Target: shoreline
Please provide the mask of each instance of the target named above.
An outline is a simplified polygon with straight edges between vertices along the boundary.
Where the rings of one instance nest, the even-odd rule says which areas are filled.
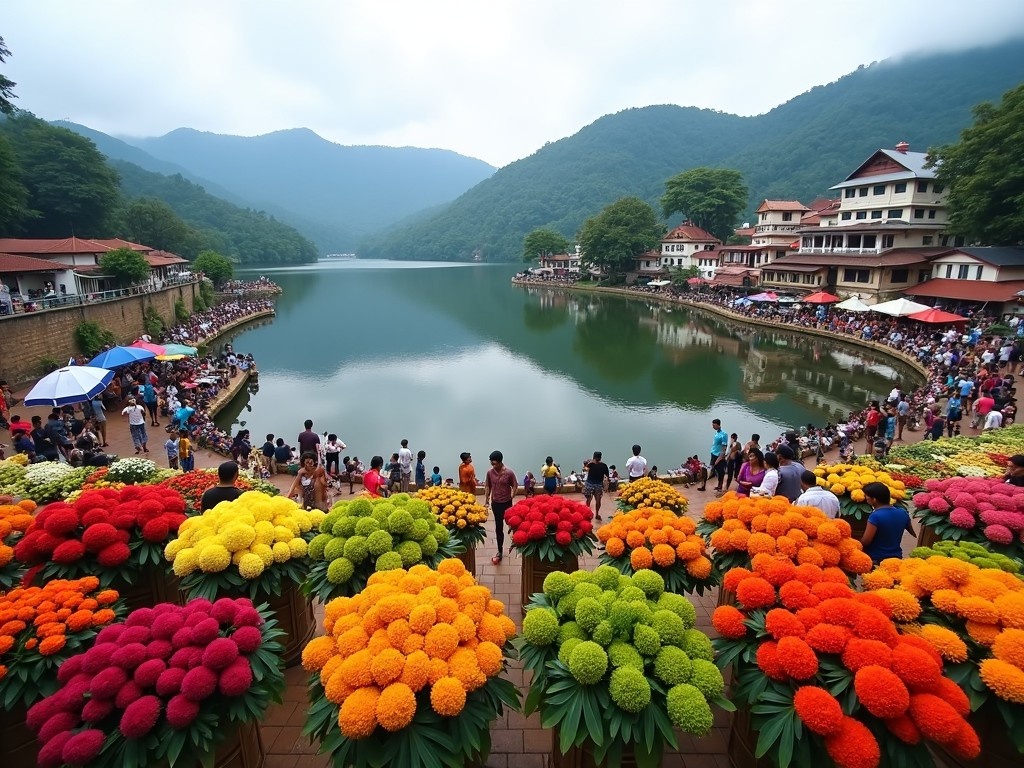
[[[263,318],[276,316],[276,310],[272,309],[267,309],[233,321],[219,328],[212,334],[196,342],[196,346],[208,346],[221,336],[232,330],[252,321]]]

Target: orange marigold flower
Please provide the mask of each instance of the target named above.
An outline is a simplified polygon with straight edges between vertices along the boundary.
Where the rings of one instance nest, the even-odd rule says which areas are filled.
[[[327,683],[332,675],[339,669],[345,660],[339,656],[332,656],[325,664],[320,671],[320,681],[322,686],[326,687]]]
[[[356,689],[345,699],[340,708],[338,722],[343,735],[351,739],[359,739],[368,737],[375,731],[377,724],[376,712],[380,691],[375,687],[369,686]]]
[[[773,680],[784,681],[788,679],[788,675],[782,664],[778,649],[778,644],[774,641],[765,641],[758,646],[756,654],[756,661],[758,666],[765,675]]]
[[[458,649],[448,661],[450,675],[458,679],[469,693],[486,684],[486,677],[478,666],[475,650]]]
[[[701,556],[704,550],[701,544],[694,541],[684,540],[679,543],[675,549],[676,556],[681,560],[685,562],[693,560]]]
[[[993,602],[981,597],[962,597],[956,601],[956,612],[969,621],[984,624],[998,624],[1000,620],[1000,613]]]
[[[910,698],[909,714],[914,723],[925,737],[942,744],[952,741],[965,723],[964,719],[945,701],[934,694],[926,693],[915,693]]]
[[[608,539],[605,545],[606,552],[612,557],[619,558],[625,553],[625,543],[621,538],[613,537]]]
[[[462,684],[457,678],[448,676],[440,678],[432,685],[430,694],[431,704],[436,713],[445,717],[454,717],[461,713],[465,705],[466,699],[466,691]]]
[[[851,595],[854,600],[862,605],[866,605],[878,611],[887,618],[893,618],[892,613],[893,612],[892,605],[882,597],[874,592],[866,592],[862,593],[855,593]]]
[[[838,526],[831,522],[818,524],[817,533],[817,537],[820,542],[827,545],[837,545],[842,538],[842,534]]]
[[[867,606],[859,606],[860,610],[857,614],[855,622],[852,628],[856,635],[864,639],[871,639],[880,641],[892,646],[897,642],[899,635],[892,621],[879,611]]]
[[[416,711],[416,698],[410,687],[400,682],[389,685],[381,691],[376,704],[376,718],[380,725],[387,730],[392,732],[400,730],[410,724]]]
[[[436,612],[434,606],[429,604],[419,604],[410,613],[408,620],[412,631],[425,635],[434,625],[436,621]]]
[[[826,751],[839,768],[876,768],[880,763],[881,757],[879,744],[867,726],[855,718],[844,716],[837,732],[825,738]]]
[[[891,610],[891,615],[894,620],[902,622],[914,621],[921,614],[921,606],[916,597],[902,590],[883,588],[872,593],[884,600],[889,606]]]
[[[809,629],[803,637],[811,648],[820,653],[842,654],[848,642],[852,639],[853,635],[849,629],[838,625],[823,623],[819,623]]]
[[[801,638],[787,636],[778,640],[778,650],[779,660],[786,673],[791,677],[797,680],[808,680],[818,672],[818,659],[812,648]]]
[[[653,548],[652,555],[654,562],[659,566],[665,568],[669,567],[675,562],[676,556],[675,549],[670,545],[666,543],[656,543]]]
[[[801,564],[809,564],[821,567],[825,564],[824,559],[820,553],[811,547],[805,547],[798,550],[797,555],[797,561]]]
[[[756,576],[752,576],[741,581],[736,588],[737,599],[748,609],[755,609],[762,608],[772,605],[776,602],[776,595],[774,587],[764,579]]]
[[[487,641],[495,643],[496,645],[503,646],[507,638],[515,635],[515,628],[514,623],[507,617],[496,617],[490,614],[485,614],[481,618],[478,624],[477,633],[477,638],[481,641]],[[508,631],[508,624],[511,624],[512,634],[510,635]],[[507,623],[502,619],[508,619]]]
[[[816,607],[810,607],[806,608],[802,608],[796,611],[796,616],[803,624],[806,629],[809,630],[825,621],[824,614]]]
[[[947,628],[932,624],[926,624],[921,629],[919,636],[926,641],[938,652],[941,657],[947,661],[955,663],[966,661],[968,654],[967,646],[958,634]]]
[[[872,715],[884,719],[894,718],[905,714],[910,704],[910,693],[903,681],[889,669],[876,665],[867,665],[857,671],[854,678],[854,688],[860,702]]]
[[[816,595],[812,594],[811,590],[804,582],[796,580],[791,580],[782,584],[779,589],[779,594],[780,602],[786,607],[792,610],[818,606],[820,599]]]
[[[351,686],[358,688],[371,686],[374,682],[370,669],[370,664],[373,657],[369,649],[363,649],[348,657],[340,667],[340,671]]]
[[[913,745],[920,743],[921,739],[921,734],[914,722],[906,715],[886,720],[885,724],[888,730],[899,739],[905,743]]]
[[[751,571],[745,568],[739,567],[730,569],[724,576],[723,581],[723,588],[731,591],[735,591],[739,583],[743,580],[753,575]]]
[[[477,663],[480,669],[486,676],[491,677],[495,676],[500,673],[503,667],[503,653],[501,648],[497,644],[485,641],[480,643],[475,650],[477,658]]]
[[[653,564],[653,556],[650,550],[645,547],[640,547],[631,551],[630,558],[630,564],[634,570],[650,569]]]
[[[944,745],[949,751],[958,757],[967,760],[973,760],[979,757],[981,750],[980,738],[974,728],[965,721],[964,722],[954,739],[948,742]]]
[[[685,567],[688,574],[694,578],[703,580],[709,578],[711,574],[713,566],[712,561],[707,556],[701,556],[686,563]]]
[[[111,609],[105,608],[94,612],[92,624],[95,627],[108,624],[116,619],[116,613]]]
[[[825,689],[815,686],[804,686],[797,689],[793,697],[794,708],[797,714],[809,730],[822,736],[826,736],[837,732],[841,727],[843,715],[842,709],[838,701]]]
[[[645,536],[641,532],[633,530],[628,533],[625,540],[626,545],[634,549],[644,547],[646,542]]]
[[[55,634],[41,640],[38,647],[41,655],[46,656],[53,655],[63,649],[66,643],[66,637],[62,634]]]
[[[324,687],[325,691],[325,697],[333,703],[340,704],[344,702],[347,697],[351,695],[354,689],[349,684],[344,674],[337,669],[328,677],[327,683]]]
[[[749,536],[747,547],[747,551],[752,555],[760,553],[773,554],[777,551],[776,541],[772,536],[767,533],[754,533]]]
[[[302,652],[302,666],[308,672],[320,671],[330,659],[334,657],[337,651],[334,638],[330,637],[316,637],[309,641]]]
[[[99,605],[111,605],[118,599],[119,593],[115,590],[111,589],[107,589],[96,594],[95,599]]]
[[[855,550],[842,555],[840,562],[845,571],[855,574],[864,574],[871,570],[873,563],[869,555],[860,550]]]
[[[2,635],[0,638],[0,655],[6,654],[13,648],[14,642],[14,638],[8,635]]]
[[[962,688],[947,677],[940,677],[936,683],[928,692],[934,694],[951,705],[955,711],[963,717],[967,717],[971,711],[970,700]]]
[[[984,645],[992,645],[998,635],[1002,630],[998,624],[984,623],[968,620],[965,625],[965,627],[970,637],[977,642]]]
[[[791,611],[781,608],[770,609],[765,618],[765,630],[777,640],[787,636],[803,637],[806,631],[802,622]]]
[[[431,659],[422,650],[417,650],[410,653],[406,658],[400,681],[406,685],[414,692],[419,692],[430,681],[431,667]]]
[[[981,662],[979,666],[980,675],[984,683],[1000,698],[1016,704],[1024,704],[1024,671],[1002,660],[991,658]]]
[[[854,672],[868,665],[877,665],[890,668],[892,661],[892,649],[886,644],[880,641],[863,639],[854,637],[847,644],[842,654],[842,663],[849,669]]]
[[[1024,591],[1019,592],[1010,592],[996,598],[993,602],[1000,614],[1000,619],[1003,626],[1018,629],[1024,629]]]
[[[78,632],[91,627],[93,620],[93,614],[91,610],[80,610],[73,613],[64,620],[67,627],[71,632]]]
[[[6,676],[8,672],[8,668],[6,665],[0,664],[0,681],[2,681]]]
[[[956,612],[956,605],[961,596],[958,591],[951,589],[946,589],[933,592],[930,597],[933,606],[942,612],[952,614]]]
[[[924,690],[934,684],[942,675],[941,665],[924,650],[908,642],[911,638],[903,637],[899,643],[892,651],[891,669],[910,688],[916,690]]]
[[[458,646],[459,642],[459,636],[457,630],[449,624],[435,624],[426,634],[424,649],[431,658],[448,659]]]
[[[724,605],[716,608],[712,615],[712,626],[723,636],[729,639],[738,639],[744,637],[747,631],[744,614],[734,606]]]
[[[436,658],[432,658],[430,661],[430,669],[428,678],[428,682],[432,685],[442,678],[448,676],[448,665],[446,661]]]
[[[382,687],[386,686],[398,679],[404,670],[405,658],[401,652],[393,648],[387,648],[373,656],[370,666],[370,671],[375,683]]]
[[[38,647],[39,641],[37,638],[33,637],[26,641],[25,646],[26,650],[34,650]]]
[[[1010,628],[1002,631],[995,639],[992,646],[992,656],[1024,670],[1024,630]]]

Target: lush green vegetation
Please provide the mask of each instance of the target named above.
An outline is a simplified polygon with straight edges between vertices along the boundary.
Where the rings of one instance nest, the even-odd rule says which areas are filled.
[[[550,228],[539,228],[526,235],[523,242],[523,261],[532,262],[543,256],[566,253],[570,246],[570,241],[558,232]]]
[[[580,232],[579,240],[586,265],[596,267],[612,274],[625,272],[633,268],[633,258],[655,247],[664,233],[664,228],[659,221],[653,208],[646,202],[636,197],[625,197],[608,206],[597,215],[585,220]]]
[[[102,255],[98,262],[103,274],[111,276],[120,286],[130,286],[147,280],[150,275],[150,266],[143,255],[127,247],[123,247],[108,252]]]
[[[232,278],[233,272],[233,266],[231,262],[216,252],[210,251],[203,251],[194,261],[192,266],[196,271],[201,272],[212,281],[215,286],[219,287]]]
[[[817,87],[763,115],[748,117],[674,106],[652,106],[603,117],[571,137],[549,144],[532,155],[497,171],[435,216],[368,241],[359,251],[359,256],[448,260],[466,260],[478,251],[487,262],[520,260],[524,235],[537,228],[549,227],[571,239],[585,220],[622,196],[634,195],[655,205],[664,192],[667,179],[698,166],[738,169],[750,190],[744,212],[749,217],[763,198],[813,200],[845,177],[875,150],[907,139],[915,151],[950,142],[971,122],[971,110],[977,102],[995,99],[1024,79],[1024,43],[1016,41],[987,49],[906,58],[865,67],[829,85]]]
[[[678,213],[694,224],[724,241],[734,233],[738,216],[746,204],[748,191],[739,172],[734,170],[699,167],[679,174],[667,180],[665,194],[660,198],[664,215],[669,216]]]
[[[87,357],[94,357],[104,346],[116,344],[116,339],[112,331],[103,327],[94,321],[83,321],[76,326],[73,332],[74,340],[81,353]]]

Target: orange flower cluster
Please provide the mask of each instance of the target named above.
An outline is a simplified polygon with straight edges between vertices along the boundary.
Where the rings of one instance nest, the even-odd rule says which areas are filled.
[[[771,679],[793,685],[795,710],[808,729],[823,737],[828,753],[838,766],[878,766],[882,751],[872,732],[854,715],[861,709],[882,720],[895,737],[912,745],[929,738],[958,756],[968,760],[980,755],[980,740],[965,718],[970,711],[969,700],[961,688],[943,675],[942,657],[923,637],[901,635],[891,617],[890,603],[875,593],[855,593],[842,570],[761,557],[755,558],[754,570],[734,568],[725,575],[724,587],[735,590],[742,608],[720,605],[713,614],[712,624],[725,638],[755,642],[758,670]],[[853,672],[857,705],[848,716],[819,680],[820,658],[826,656]],[[770,639],[758,640],[746,623],[754,611],[764,611],[764,627]]]
[[[765,554],[787,559],[797,564],[809,564],[827,568],[837,566],[849,573],[860,574],[871,570],[872,563],[859,541],[852,539],[850,525],[843,519],[830,519],[815,507],[794,506],[784,497],[762,498],[744,497],[730,491],[720,499],[706,504],[704,512],[704,522],[720,527],[709,536],[709,543],[719,555],[745,551],[750,557]]]
[[[31,500],[24,500],[16,504],[8,504],[0,505],[0,568],[7,566],[14,558],[13,542],[16,536],[24,533],[32,521],[32,514],[36,508],[36,503]]]
[[[109,589],[97,592],[100,580],[92,575],[76,580],[54,580],[41,587],[16,588],[0,596],[0,682],[7,676],[10,667],[33,655],[51,656],[61,651],[73,636],[111,623],[117,616],[111,607],[118,598],[118,592]]]
[[[416,694],[429,686],[432,710],[446,718],[461,714],[468,695],[504,670],[504,644],[516,634],[515,623],[504,614],[504,603],[491,598],[490,589],[479,585],[458,559],[445,559],[435,571],[423,565],[374,573],[361,593],[333,600],[325,606],[325,636],[312,639],[302,653],[304,669],[319,674],[326,698],[340,707],[338,720],[342,735],[353,740],[369,737],[379,726],[392,733],[410,724],[417,708]]]
[[[864,587],[888,601],[927,600],[936,610],[961,620],[964,634],[977,643],[989,648],[990,656],[979,663],[979,673],[986,686],[1002,699],[1024,705],[1024,582],[1016,575],[994,568],[981,568],[972,563],[951,557],[933,556],[924,560],[917,558],[884,560],[878,569],[864,576]],[[954,649],[961,657],[951,659],[962,661],[967,658],[966,643],[957,633],[943,627],[926,624],[922,626],[911,625],[905,630],[918,634],[932,642],[948,658],[952,658],[943,649]]]
[[[696,525],[693,520],[675,514],[667,510],[642,507],[632,511],[618,514],[608,523],[598,529],[597,535],[609,556],[616,559],[628,556],[633,570],[670,568],[678,562],[683,564],[688,574],[695,579],[706,579],[711,575],[712,561],[707,557],[705,543],[702,537],[696,535]]]

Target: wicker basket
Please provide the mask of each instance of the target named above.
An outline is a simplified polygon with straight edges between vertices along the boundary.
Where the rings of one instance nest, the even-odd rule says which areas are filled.
[[[563,559],[554,562],[541,560],[535,556],[523,557],[521,588],[521,605],[525,608],[532,594],[543,591],[543,580],[549,573],[557,571],[572,573],[580,569],[577,555],[566,555]]]

